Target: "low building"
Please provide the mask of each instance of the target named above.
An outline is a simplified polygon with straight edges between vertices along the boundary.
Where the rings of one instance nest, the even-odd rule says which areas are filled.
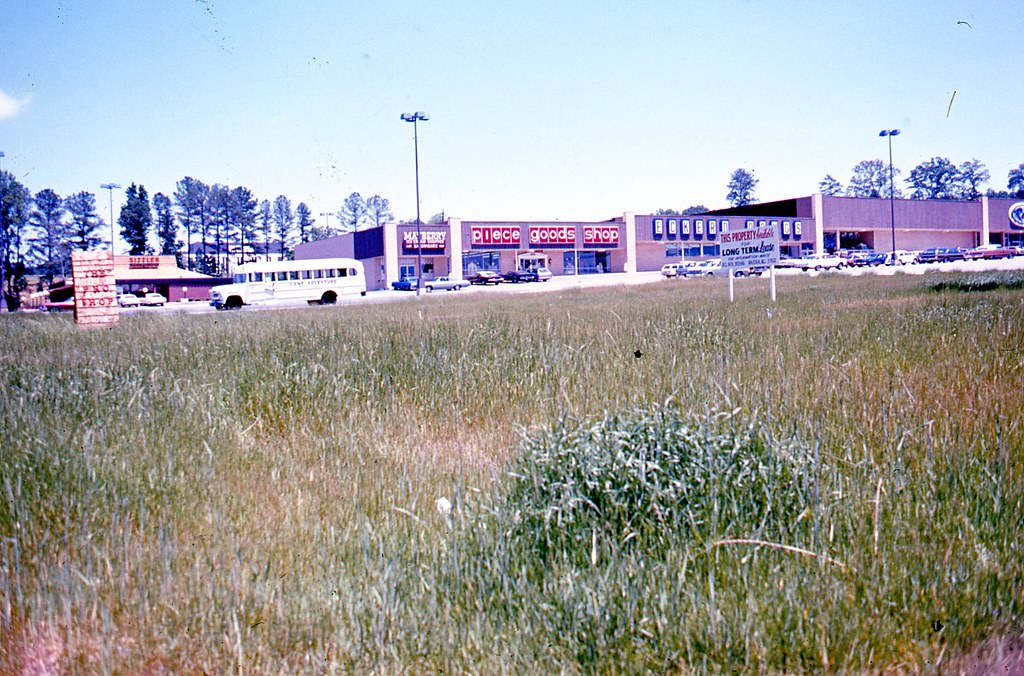
[[[482,269],[504,272],[515,269],[548,268],[556,275],[659,270],[668,261],[718,257],[720,233],[772,223],[778,228],[781,254],[793,256],[852,248],[866,248],[881,252],[932,247],[973,247],[987,242],[1024,247],[1024,222],[1017,224],[1011,216],[1015,208],[1024,214],[1024,203],[1010,199],[983,197],[976,201],[873,199],[816,195],[687,215],[640,215],[629,213],[604,221],[473,221],[451,218],[440,224],[392,224],[295,246],[295,259],[345,256],[364,262],[369,290],[388,288],[392,282],[420,273],[425,279],[445,275],[464,276]]]

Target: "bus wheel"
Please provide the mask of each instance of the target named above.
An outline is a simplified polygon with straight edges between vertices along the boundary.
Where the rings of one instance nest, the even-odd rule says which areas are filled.
[[[224,305],[225,309],[238,309],[242,307],[242,302],[240,297],[236,296],[231,296],[225,301]]]
[[[321,305],[332,305],[336,303],[337,299],[337,294],[332,291],[328,291],[323,294],[321,298]]]

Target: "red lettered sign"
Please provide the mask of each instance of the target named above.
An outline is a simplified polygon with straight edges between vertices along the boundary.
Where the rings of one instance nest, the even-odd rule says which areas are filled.
[[[72,252],[72,273],[75,290],[75,317],[77,325],[86,326],[110,324],[118,322],[118,308],[116,300],[116,292],[113,257],[111,252]]]
[[[529,229],[530,245],[561,244],[575,244],[576,238],[575,226],[567,225],[550,225],[546,226],[531,226]]]
[[[475,225],[471,227],[471,245],[475,247],[482,246],[518,246],[521,241],[520,227],[513,225],[508,226],[504,225]]]
[[[617,226],[584,226],[584,245],[600,245],[617,246],[620,240],[619,229]]]

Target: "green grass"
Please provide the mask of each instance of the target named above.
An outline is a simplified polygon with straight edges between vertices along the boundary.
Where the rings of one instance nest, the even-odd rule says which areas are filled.
[[[779,279],[779,303],[768,308],[766,280],[747,280],[731,305],[720,280],[522,296],[487,294],[391,304],[197,316],[131,315],[111,329],[80,331],[65,316],[0,316],[0,672],[46,663],[67,671],[506,672],[933,670],[989,639],[1024,632],[1024,430],[1024,294],[1003,284],[981,295],[938,290],[929,280],[897,278]],[[434,507],[441,496],[455,504],[449,516]]]

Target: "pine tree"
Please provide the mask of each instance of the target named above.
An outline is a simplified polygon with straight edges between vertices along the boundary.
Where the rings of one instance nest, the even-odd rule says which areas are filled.
[[[152,214],[145,186],[132,183],[126,191],[126,203],[120,212],[119,223],[121,236],[129,245],[129,255],[133,256],[148,255],[152,254],[153,250],[148,241],[148,236],[152,223]]]

